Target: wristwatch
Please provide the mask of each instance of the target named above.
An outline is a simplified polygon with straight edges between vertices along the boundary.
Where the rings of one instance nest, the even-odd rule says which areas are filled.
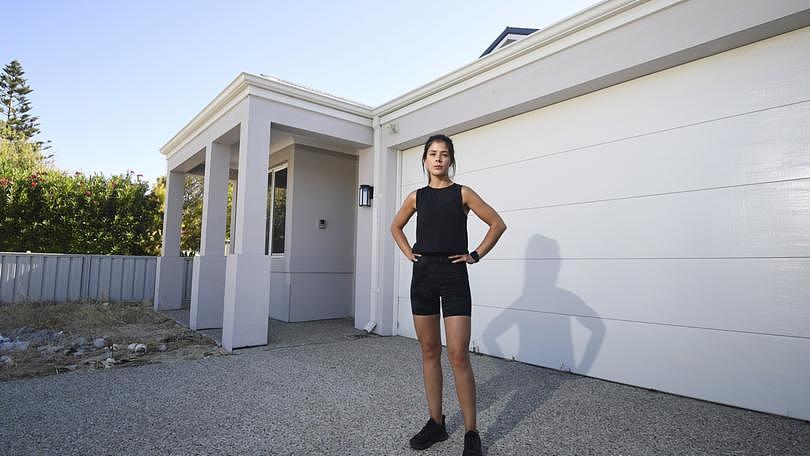
[[[475,251],[470,252],[469,254],[472,258],[476,264],[478,261],[479,263],[480,257],[477,251],[473,250]]]

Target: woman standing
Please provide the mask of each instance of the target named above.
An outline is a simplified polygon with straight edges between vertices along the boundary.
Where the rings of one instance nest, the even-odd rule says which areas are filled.
[[[469,347],[471,328],[471,297],[466,264],[476,263],[492,249],[506,228],[502,218],[470,188],[454,183],[449,176],[450,168],[456,169],[452,139],[444,135],[434,135],[426,141],[422,158],[423,167],[429,175],[428,185],[409,194],[393,220],[391,231],[395,241],[406,257],[414,263],[411,285],[411,303],[415,329],[421,347],[424,382],[430,417],[422,430],[410,439],[411,448],[422,450],[448,438],[442,407],[442,383],[440,322],[439,318],[440,304],[445,327],[448,355],[453,371],[457,395],[464,418],[465,432],[463,456],[482,455],[480,438],[477,432],[475,382],[469,358]],[[467,214],[471,210],[490,227],[487,234],[476,249],[468,253],[467,236]],[[412,249],[402,229],[417,212],[417,239]]]

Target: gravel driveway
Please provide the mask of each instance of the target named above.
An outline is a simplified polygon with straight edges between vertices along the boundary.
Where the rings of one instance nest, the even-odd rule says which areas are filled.
[[[177,455],[427,455],[462,454],[463,426],[449,369],[445,359],[445,410],[450,438],[421,453],[409,449],[407,441],[427,420],[417,342],[406,338],[369,336],[352,328],[350,319],[276,326],[275,335],[268,346],[238,350],[232,355],[204,359],[91,372],[77,372],[48,377],[0,383],[2,422],[0,429],[0,455],[86,455],[90,454]],[[479,428],[488,455],[684,455],[810,455],[810,423],[651,391],[484,356],[472,356],[479,392]]]

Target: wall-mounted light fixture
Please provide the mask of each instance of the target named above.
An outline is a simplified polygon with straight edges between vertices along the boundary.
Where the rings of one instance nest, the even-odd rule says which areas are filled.
[[[359,207],[371,207],[371,201],[373,198],[373,186],[364,184],[359,186]]]

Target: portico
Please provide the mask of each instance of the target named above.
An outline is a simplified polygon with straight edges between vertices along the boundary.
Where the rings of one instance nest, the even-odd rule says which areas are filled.
[[[158,309],[178,309],[182,306],[179,283],[182,273],[180,231],[185,174],[204,175],[204,189],[200,252],[194,259],[190,313],[191,329],[222,328],[222,345],[227,349],[267,344],[268,319],[273,311],[284,320],[332,318],[354,311],[354,238],[370,234],[370,219],[356,205],[357,179],[371,180],[370,165],[373,134],[370,107],[316,92],[277,79],[242,73],[209,105],[160,150],[168,158],[163,253],[159,259],[154,307]],[[225,251],[228,180],[234,184],[229,251]],[[308,304],[324,294],[334,296],[334,308]],[[308,198],[303,191],[296,202],[295,179],[313,189]],[[295,232],[318,229],[316,239],[296,239]],[[293,171],[282,175],[273,176],[270,166]],[[322,239],[321,248],[313,252],[303,246],[317,242]],[[272,213],[276,213],[275,236],[270,237]],[[296,294],[303,307],[297,308],[290,294]],[[336,194],[333,200],[322,202],[325,194]],[[277,196],[268,205],[268,194]],[[298,155],[300,164],[292,165]]]

